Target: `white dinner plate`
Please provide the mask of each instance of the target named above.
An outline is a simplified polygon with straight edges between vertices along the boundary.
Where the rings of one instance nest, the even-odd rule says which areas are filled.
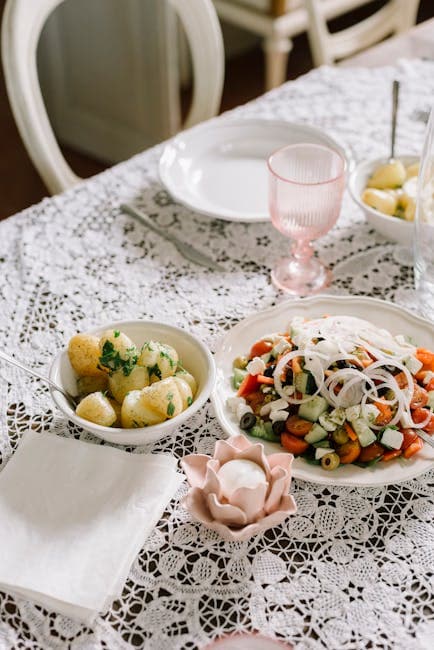
[[[246,354],[254,342],[269,333],[285,331],[292,317],[298,315],[309,318],[319,317],[325,314],[355,316],[369,321],[396,334],[410,335],[416,345],[433,349],[434,345],[434,328],[431,323],[394,304],[371,298],[323,296],[291,300],[269,309],[255,314],[240,322],[226,334],[216,353],[217,379],[212,398],[217,417],[224,430],[231,435],[243,433],[233,415],[226,406],[227,398],[236,394],[231,386],[232,366],[233,361],[237,356]],[[356,486],[372,486],[392,484],[411,479],[434,467],[434,449],[426,444],[417,456],[402,463],[398,460],[385,463],[381,462],[369,468],[363,468],[353,465],[342,465],[334,471],[323,470],[321,466],[311,465],[301,458],[295,458],[293,465],[293,477],[322,484]],[[282,447],[278,444],[264,441],[251,437],[252,441],[263,442],[267,453],[282,451]]]
[[[266,161],[271,153],[284,146],[304,142],[325,145],[339,151],[346,159],[349,166],[350,159],[343,147],[327,134],[314,127],[282,121],[261,119],[233,119],[201,125],[180,134],[167,143],[160,160],[159,171],[161,180],[174,199],[191,209],[209,217],[240,222],[258,222],[269,220],[268,201],[268,181]]]

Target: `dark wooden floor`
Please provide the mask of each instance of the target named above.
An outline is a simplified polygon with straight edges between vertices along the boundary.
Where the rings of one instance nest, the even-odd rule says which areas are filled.
[[[3,76],[1,73],[0,85],[0,219],[15,213],[47,196],[47,191],[35,170],[22,144],[10,110],[4,84]],[[221,107],[222,111],[232,108],[254,98],[263,92],[264,83],[262,51],[259,46],[231,61],[227,64],[225,83]],[[293,79],[311,69],[312,64],[306,36],[302,35],[295,39],[289,62],[287,78]],[[101,171],[105,168],[101,163],[73,151],[65,150],[65,154],[73,169],[82,177],[88,177]],[[434,0],[421,0],[418,22],[434,17]],[[0,0],[0,11],[2,14],[5,0]],[[342,27],[345,22],[341,19],[336,26]],[[372,5],[381,4],[381,0],[375,0]]]

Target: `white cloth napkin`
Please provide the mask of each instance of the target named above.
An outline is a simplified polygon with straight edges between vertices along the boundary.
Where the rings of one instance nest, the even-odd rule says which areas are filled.
[[[104,613],[114,599],[120,596],[132,562],[184,477],[176,472],[176,458],[162,455],[131,454],[111,447],[92,444],[44,433],[29,431],[24,436],[17,450],[0,474],[0,589],[17,594],[74,619],[90,624],[98,613]]]

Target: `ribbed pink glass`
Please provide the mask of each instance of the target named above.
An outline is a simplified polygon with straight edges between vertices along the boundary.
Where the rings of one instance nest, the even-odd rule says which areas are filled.
[[[308,295],[319,291],[331,282],[331,273],[313,254],[312,241],[326,234],[336,222],[340,212],[345,184],[345,160],[338,152],[324,146],[312,144],[295,144],[282,148],[271,155],[268,161],[269,173],[269,205],[272,223],[281,233],[293,240],[290,256],[279,261],[272,271],[272,281],[281,290],[297,295]]]

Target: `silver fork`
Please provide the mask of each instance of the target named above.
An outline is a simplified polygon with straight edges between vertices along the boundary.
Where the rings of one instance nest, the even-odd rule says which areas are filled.
[[[26,366],[16,359],[8,355],[0,350],[0,358],[8,363],[17,367],[29,374],[37,378],[51,386],[55,390],[56,390],[62,394],[68,402],[74,411],[79,401],[78,397],[72,395],[50,379],[39,373],[33,369]]]

